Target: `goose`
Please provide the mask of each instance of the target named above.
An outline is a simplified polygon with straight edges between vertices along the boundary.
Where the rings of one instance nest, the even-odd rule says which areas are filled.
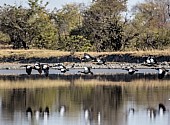
[[[40,63],[38,62],[36,62],[33,67],[33,69],[37,70],[39,73],[40,74],[42,74],[42,67]]]
[[[33,67],[31,65],[27,65],[26,68],[26,73],[29,75],[31,75],[32,69]]]
[[[156,69],[158,72],[158,79],[163,79],[168,72],[170,70],[168,70],[163,67],[159,67],[161,68],[156,68]]]
[[[68,67],[67,69],[63,64],[61,67],[60,65],[58,70],[62,71],[60,72],[62,73],[66,73],[64,72],[69,71]]]
[[[91,54],[85,53],[84,54],[84,55],[82,59],[81,60],[81,61],[86,62],[94,60],[95,58],[90,55]]]
[[[46,77],[49,75],[49,70],[50,66],[47,64],[42,64],[42,66],[41,66],[44,73]]]
[[[88,74],[92,74],[93,76],[93,72],[92,72],[90,67],[84,67],[84,71],[77,71],[80,73]]]
[[[127,70],[128,72],[128,74],[132,75],[137,71],[139,71],[133,67],[126,67],[124,68],[123,69],[123,70]]]
[[[67,68],[65,68],[67,67],[60,63],[55,65],[51,68],[53,68],[57,69],[61,71],[61,73],[64,73],[70,70]]]
[[[96,64],[99,65],[106,65],[106,60],[103,58],[97,58],[96,60]]]
[[[143,64],[147,66],[153,66],[157,65],[157,61],[151,56],[147,57],[146,58],[146,59]]]
[[[33,67],[31,66],[33,65],[25,65],[23,66],[19,66],[21,67],[25,67],[27,75],[31,75]]]

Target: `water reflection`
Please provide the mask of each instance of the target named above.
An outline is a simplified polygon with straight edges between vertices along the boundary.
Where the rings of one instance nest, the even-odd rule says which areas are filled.
[[[0,111],[0,117],[2,125],[5,124],[11,125],[15,124],[30,125],[43,125],[41,124],[54,125],[58,124],[63,125],[71,125],[75,124],[82,125],[112,125],[114,122],[114,125],[144,125],[158,125],[162,124],[164,125],[168,125],[169,115],[169,102],[168,100],[170,96],[170,84],[168,80],[150,80],[145,77],[138,74],[131,76],[136,79],[125,80],[126,76],[120,74],[107,76],[95,75],[94,77],[81,75],[74,76],[70,75],[58,75],[54,77],[49,77],[48,79],[42,78],[44,77],[34,75],[30,77],[26,77],[22,75],[16,76],[8,76],[0,77],[0,102],[1,106]],[[162,113],[160,110],[162,106],[161,105],[166,106],[162,109]],[[121,77],[125,78],[121,81]]]

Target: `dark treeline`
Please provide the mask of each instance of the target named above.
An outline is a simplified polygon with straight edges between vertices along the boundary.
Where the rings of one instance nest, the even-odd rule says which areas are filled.
[[[18,6],[4,5],[0,7],[0,41],[8,43],[10,45],[12,45],[13,49],[18,49],[22,48],[27,49],[31,48],[46,49],[50,49],[75,52],[76,51],[114,51],[135,50],[164,49],[170,46],[170,12],[169,7],[170,3],[163,0],[147,0],[146,2],[140,3],[133,7],[130,17],[127,10],[127,0],[95,0],[91,5],[87,7],[82,4],[67,4],[60,9],[54,9],[50,11],[47,8],[48,2],[44,4],[43,0],[28,0],[28,9],[22,6]]]

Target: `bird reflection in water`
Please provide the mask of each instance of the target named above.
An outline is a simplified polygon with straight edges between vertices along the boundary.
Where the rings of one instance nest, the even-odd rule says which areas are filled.
[[[64,105],[63,105],[59,107],[59,113],[62,118],[65,114],[66,110],[66,106]]]
[[[164,104],[161,103],[157,106],[159,107],[158,110],[152,107],[147,108],[147,112],[149,117],[152,119],[154,119],[155,118],[157,114],[162,117],[164,114],[166,110],[166,106],[165,108]]]
[[[99,111],[100,112],[96,112],[98,111],[94,112],[93,108],[85,108],[84,111],[84,117],[86,125],[90,125],[93,120],[96,120],[98,124],[99,125],[101,124],[101,112]]]
[[[28,120],[31,120],[33,116],[34,117],[35,117],[36,120],[39,120],[40,117],[44,119],[45,120],[47,120],[49,116],[50,111],[49,113],[49,107],[47,106],[44,110],[44,112],[40,106],[39,110],[34,110],[30,107],[29,106],[26,110],[26,115],[28,118]]]
[[[134,115],[135,111],[135,109],[134,108],[130,108],[129,111],[129,113],[127,114],[131,115],[129,116]]]
[[[87,125],[90,125],[90,121],[92,120],[92,111],[94,110],[90,109],[85,109],[84,111],[84,115],[85,121]]]

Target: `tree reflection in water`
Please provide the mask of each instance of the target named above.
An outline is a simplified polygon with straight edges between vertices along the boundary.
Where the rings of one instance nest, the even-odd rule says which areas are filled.
[[[62,75],[61,78],[58,76],[46,79],[39,77],[35,80],[36,76],[29,77],[23,78],[20,76],[6,76],[6,78],[0,77],[0,83],[1,87],[0,91],[1,105],[0,118],[5,121],[5,117],[8,116],[8,121],[15,122],[16,120],[15,118],[16,112],[20,112],[26,115],[26,111],[29,106],[32,110],[33,114],[30,120],[34,123],[36,121],[46,120],[46,122],[55,121],[61,122],[63,117],[65,125],[68,123],[65,121],[75,122],[79,122],[80,125],[86,124],[95,124],[108,125],[113,123],[116,125],[124,125],[128,124],[130,120],[138,119],[137,115],[147,115],[147,108],[150,107],[157,109],[159,103],[163,103],[168,109],[168,100],[170,93],[170,85],[168,80],[150,80],[146,77],[141,76],[138,74],[128,78],[125,74],[125,76],[120,75],[100,76],[93,76],[95,77],[80,75],[76,76]],[[41,112],[45,111],[45,107],[49,112],[49,117],[40,116]],[[130,119],[129,114],[130,109],[133,109],[133,114]],[[19,120],[26,119],[23,115]],[[158,119],[157,115],[154,115],[154,119]],[[39,116],[35,115],[38,110],[39,112]],[[163,116],[166,117],[167,110]],[[43,85],[45,84],[50,85],[50,87]],[[35,85],[41,83],[38,87]],[[165,119],[162,123],[163,123],[167,120]],[[21,85],[17,87],[15,85]]]

